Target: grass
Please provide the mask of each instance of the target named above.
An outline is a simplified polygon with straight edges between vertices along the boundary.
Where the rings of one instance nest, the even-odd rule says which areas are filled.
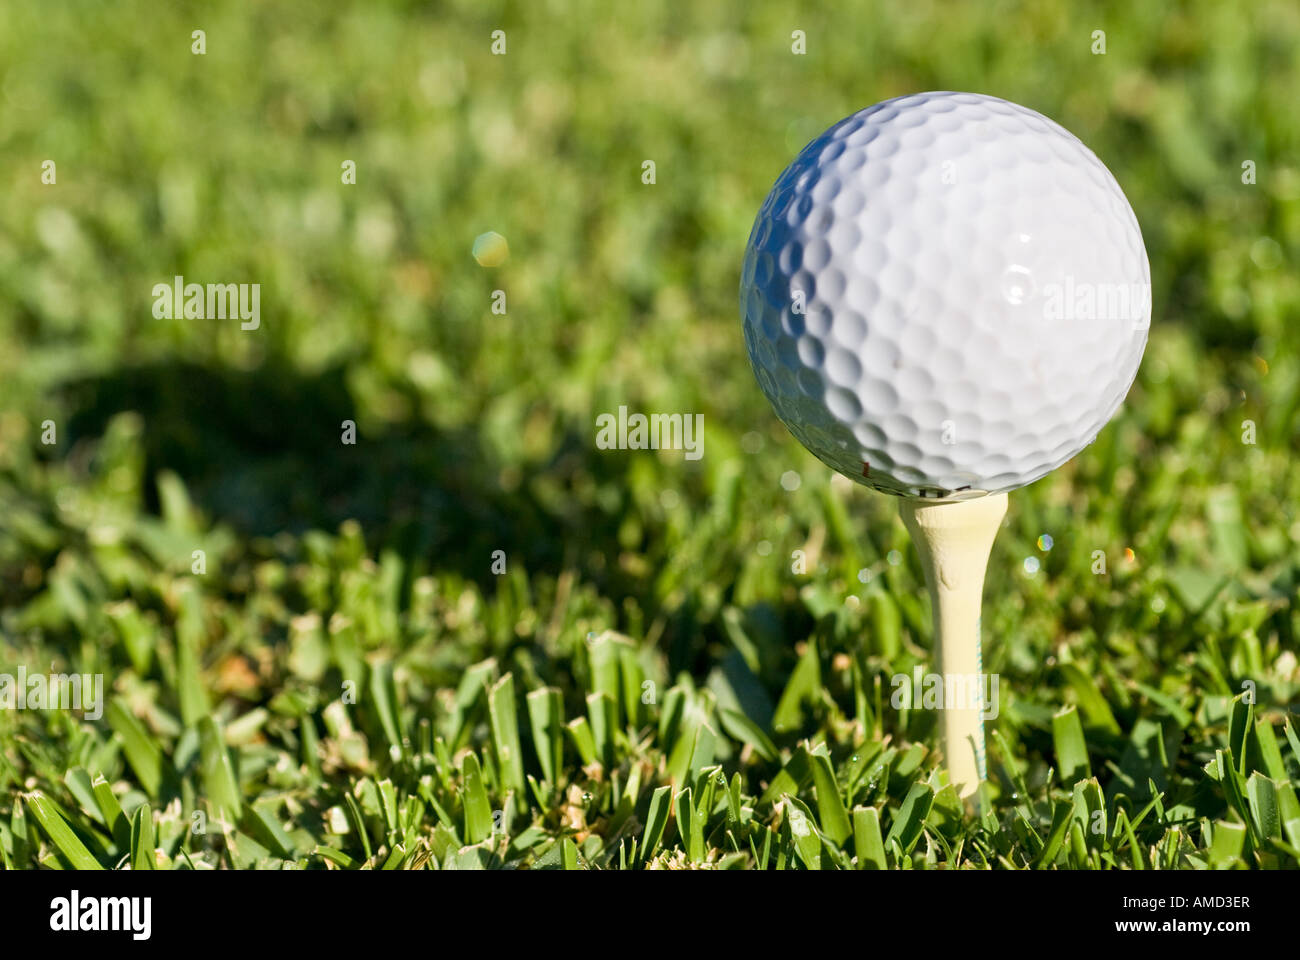
[[[1249,17],[1210,1],[1156,14],[1115,2],[1080,13],[1062,2],[965,9],[723,2],[660,12],[573,2],[546,14],[537,6],[360,4],[337,14],[286,5],[214,4],[211,9],[12,4],[0,8],[0,146],[6,181],[0,235],[0,672],[103,674],[103,717],[62,710],[0,710],[0,860],[6,868],[534,868],[555,869],[1292,868],[1299,866],[1300,449],[1300,282],[1300,122],[1293,109],[1300,16],[1286,3],[1260,3]],[[753,215],[778,171],[808,138],[858,106],[923,89],[974,89],[1029,104],[1074,130],[1112,168],[1136,209],[1151,257],[1156,312],[1146,359],[1124,410],[1081,457],[1013,497],[985,585],[985,666],[1001,678],[980,810],[966,810],[939,773],[934,712],[892,705],[892,678],[929,662],[930,617],[917,560],[891,502],[831,476],[777,423],[748,371],[734,301],[741,256]],[[705,415],[704,457],[597,449],[595,419],[619,407]],[[153,318],[150,290],[180,273],[197,282],[261,282],[263,325]],[[495,270],[474,263],[474,238],[491,230],[507,238],[511,257]],[[807,32],[808,55],[789,53],[794,29]],[[208,54],[191,54],[192,30],[206,29]],[[495,28],[507,31],[507,55],[489,52]]]

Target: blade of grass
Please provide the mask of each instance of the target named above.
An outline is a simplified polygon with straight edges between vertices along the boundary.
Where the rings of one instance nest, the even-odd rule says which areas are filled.
[[[1246,786],[1246,794],[1252,815],[1260,837],[1280,837],[1280,821],[1276,786],[1271,779],[1256,771],[1250,776]]]
[[[1067,662],[1060,665],[1059,669],[1078,699],[1080,708],[1090,726],[1097,727],[1115,736],[1120,736],[1121,729],[1112,712],[1109,705],[1092,676],[1076,664]]]
[[[921,835],[922,829],[934,798],[934,792],[927,784],[917,783],[910,788],[891,826],[886,838],[886,845],[893,840],[898,843],[904,854],[909,854]]]
[[[107,826],[119,852],[128,850],[130,845],[130,825],[108,781],[101,775],[97,775],[92,783],[95,800],[104,822]]]
[[[393,666],[391,660],[379,660],[371,665],[370,670],[369,683],[371,702],[390,747],[405,753],[404,737],[393,674]]]
[[[565,837],[561,842],[561,858],[562,868],[567,871],[579,869],[578,853],[578,849],[575,843],[572,839]]]
[[[1207,854],[1211,865],[1217,869],[1227,869],[1242,865],[1241,855],[1247,836],[1247,829],[1245,825],[1223,821],[1214,824],[1213,835]]]
[[[815,821],[809,808],[796,798],[787,796],[783,801],[786,806],[787,817],[784,826],[789,832],[789,838],[799,859],[808,870],[822,870],[822,840],[815,827]]]
[[[464,828],[467,845],[473,845],[481,842],[491,835],[492,825],[492,812],[478,759],[472,752],[465,756],[462,768],[464,780],[464,786],[462,790],[462,800],[464,812]]]
[[[743,714],[733,710],[721,709],[718,714],[721,727],[732,737],[742,743],[749,745],[759,757],[768,762],[775,762],[778,758],[778,751],[770,739],[755,722]]]
[[[157,870],[152,812],[148,803],[142,803],[134,812],[131,818],[131,839],[130,844],[131,864],[133,870]]]
[[[1265,773],[1272,779],[1280,783],[1285,783],[1289,779],[1276,736],[1271,723],[1266,717],[1261,717],[1256,720],[1255,727],[1256,741]]]
[[[854,834],[854,844],[859,870],[886,870],[887,864],[880,827],[879,812],[873,807],[858,807],[853,810]]]
[[[240,819],[242,807],[239,788],[230,753],[225,744],[216,721],[210,716],[204,716],[199,721],[201,776],[207,800],[218,814],[229,818],[232,824]]]
[[[812,768],[819,820],[822,832],[837,845],[843,845],[852,834],[852,828],[841,797],[830,760],[823,756],[816,756],[813,761]]]
[[[802,722],[803,708],[806,703],[816,702],[821,688],[820,663],[816,638],[808,640],[806,649],[791,674],[773,715],[771,728],[779,734],[796,730]]]
[[[592,739],[597,759],[607,769],[613,766],[614,752],[614,739],[618,726],[617,702],[605,692],[596,692],[587,695],[586,701]]]
[[[157,798],[163,778],[163,757],[160,747],[149,735],[145,728],[130,712],[120,699],[115,699],[108,704],[105,713],[108,724],[121,741],[127,761],[144,791],[150,797]]]
[[[513,674],[507,672],[490,690],[488,696],[492,740],[504,783],[507,789],[522,795],[526,788],[514,690]]]
[[[704,847],[703,826],[692,802],[692,791],[688,788],[678,793],[674,799],[677,828],[685,843],[688,859],[695,864],[704,860]]]
[[[1092,775],[1083,728],[1076,708],[1072,704],[1054,715],[1052,719],[1052,729],[1058,768],[1063,784],[1071,784],[1088,778]]]
[[[600,761],[591,727],[586,717],[577,717],[565,726],[577,750],[583,766],[590,766]]]
[[[279,821],[272,811],[255,804],[249,804],[243,822],[244,831],[268,848],[272,854],[283,859],[293,859],[297,852],[294,842],[284,830]]]
[[[1033,862],[1036,868],[1041,869],[1051,866],[1055,861],[1064,843],[1074,810],[1074,802],[1062,799],[1054,805],[1052,822],[1044,846]]]
[[[544,782],[553,788],[559,780],[557,776],[563,761],[563,734],[564,724],[562,695],[560,689],[549,687],[529,692],[526,697],[533,743],[542,771]]]
[[[658,849],[668,822],[671,809],[671,786],[665,785],[654,790],[650,800],[645,829],[641,846],[643,860],[648,860],[654,856]]]
[[[177,662],[176,667],[176,680],[181,711],[181,719],[185,726],[192,727],[203,717],[208,715],[210,709],[205,688],[200,675],[199,658],[205,634],[202,609],[202,595],[199,589],[191,584],[186,584],[180,592],[176,631]]]
[[[54,845],[76,870],[99,870],[104,869],[77,836],[52,802],[40,790],[26,796],[26,804],[36,822]]]
[[[1278,784],[1277,793],[1277,804],[1278,814],[1284,834],[1291,846],[1300,849],[1300,802],[1297,798],[1295,789],[1291,783],[1284,781]]]

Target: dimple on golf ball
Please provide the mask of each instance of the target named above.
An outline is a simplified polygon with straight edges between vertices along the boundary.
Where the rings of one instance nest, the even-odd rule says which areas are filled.
[[[865,485],[900,496],[958,499],[1020,488],[1058,467],[1091,442],[1121,404],[1137,372],[1147,337],[1151,308],[1148,261],[1136,217],[1113,176],[1086,146],[1062,127],[1030,109],[990,96],[935,91],[884,101],[844,119],[807,145],[774,184],[753,225],[743,266],[739,299],[746,345],[759,384],[783,423],[823,463]]]

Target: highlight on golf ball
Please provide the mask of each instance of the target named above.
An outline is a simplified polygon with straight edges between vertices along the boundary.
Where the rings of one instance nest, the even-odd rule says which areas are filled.
[[[810,142],[779,176],[754,220],[739,286],[745,343],[759,385],[793,435],[828,466],[863,484],[894,495],[945,500],[1009,491],[1027,485],[1078,454],[1113,416],[1134,380],[1146,342],[1151,313],[1149,266],[1137,218],[1115,179],[1088,147],[1055,122],[1023,106],[980,94],[932,91],[884,101],[847,117]]]

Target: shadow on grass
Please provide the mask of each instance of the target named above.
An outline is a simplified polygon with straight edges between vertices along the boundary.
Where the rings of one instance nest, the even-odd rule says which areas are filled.
[[[356,445],[342,443],[343,421],[358,417],[341,367],[310,378],[282,364],[269,363],[252,372],[179,363],[122,369],[109,376],[73,383],[64,389],[74,412],[68,428],[72,440],[99,437],[112,416],[130,409],[144,418],[147,490],[156,499],[153,477],[166,468],[182,477],[194,502],[207,516],[251,537],[319,529],[334,531],[344,519],[359,520],[373,548],[392,547],[406,557],[425,557],[427,569],[453,569],[488,586],[492,550],[506,549],[512,563],[523,562],[529,571],[558,574],[571,558],[568,545],[616,556],[618,514],[580,507],[577,498],[568,498],[562,510],[542,506],[525,481],[508,493],[499,482],[503,464],[495,462],[472,429],[443,433],[421,422],[392,427],[377,435],[358,429]],[[595,457],[572,435],[544,469],[563,484],[566,474],[589,473],[602,483],[625,470],[618,458]]]
[[[703,611],[692,588],[668,610],[661,609],[657,583],[663,565],[675,562],[658,529],[645,525],[637,543],[625,542],[627,516],[636,510],[632,489],[634,458],[596,452],[590,438],[572,432],[560,438],[548,458],[510,490],[500,483],[503,467],[473,427],[444,432],[418,421],[374,433],[359,432],[355,446],[341,443],[342,423],[358,416],[342,367],[311,377],[276,362],[250,372],[179,363],[118,369],[110,375],[68,384],[63,391],[73,412],[67,428],[72,442],[101,438],[111,417],[132,410],[142,417],[148,509],[157,513],[156,476],[165,468],[181,476],[195,505],[210,519],[248,538],[321,529],[332,533],[349,518],[360,522],[372,554],[390,548],[405,560],[408,579],[418,574],[454,572],[492,596],[502,583],[491,571],[492,551],[505,549],[512,569],[556,577],[570,569],[611,603],[621,629],[636,629],[621,621],[627,600],[643,613],[643,626],[663,613],[658,640],[673,675],[682,670],[706,673],[714,664],[709,644],[729,644],[720,621]],[[748,612],[755,641],[769,650],[773,671],[763,670],[769,696],[778,697],[793,661],[785,636],[806,636],[812,625],[801,603]],[[627,554],[639,555],[630,567],[620,561]]]

